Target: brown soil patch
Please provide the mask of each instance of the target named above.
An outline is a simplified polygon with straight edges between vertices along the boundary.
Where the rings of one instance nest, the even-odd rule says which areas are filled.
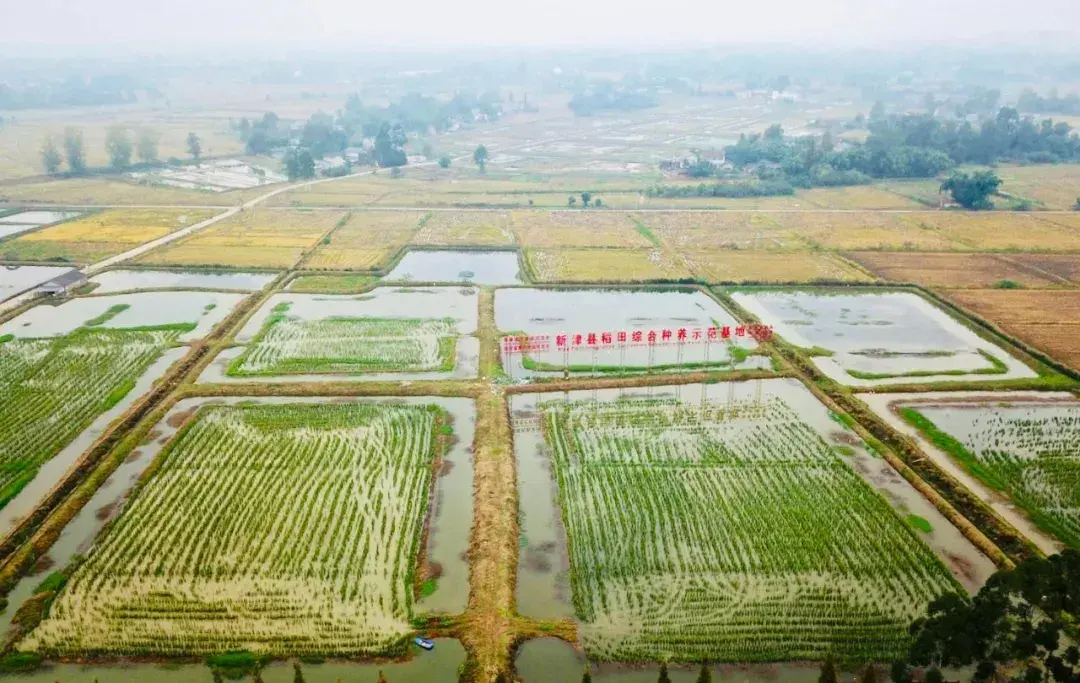
[[[916,283],[928,287],[989,287],[1006,280],[1030,287],[1044,287],[1062,285],[1065,281],[1049,272],[1042,272],[1032,265],[1016,260],[1014,255],[947,253],[867,252],[850,252],[845,255],[885,280]]]

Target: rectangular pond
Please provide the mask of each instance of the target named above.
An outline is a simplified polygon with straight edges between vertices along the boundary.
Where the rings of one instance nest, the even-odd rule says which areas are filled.
[[[517,251],[458,251],[454,250],[440,251],[415,250],[407,252],[389,274],[383,280],[387,282],[460,282],[481,285],[510,285],[523,283],[519,268]]]
[[[14,266],[6,265],[0,267],[0,301],[4,301],[36,287],[72,269],[70,266]]]
[[[229,291],[250,292],[259,291],[275,279],[275,273],[211,272],[141,270],[121,270],[106,271],[90,278],[89,282],[98,286],[94,290],[95,294],[115,293],[149,289],[170,289],[193,290],[207,289]]]
[[[984,339],[922,297],[912,292],[872,292],[775,290],[733,292],[732,298],[791,343],[810,351],[816,365],[833,380],[852,386],[868,386],[952,380],[993,380],[1035,378],[1037,374],[1002,348]]]
[[[496,325],[503,335],[550,335],[549,349],[525,354],[503,355],[504,369],[513,377],[560,374],[567,368],[571,374],[590,374],[594,372],[635,372],[667,370],[688,370],[705,367],[743,369],[771,367],[769,358],[752,354],[758,345],[750,336],[739,337],[734,334],[740,323],[713,298],[700,291],[654,291],[634,290],[513,288],[497,290],[495,300]],[[587,334],[616,333],[621,331],[628,334],[656,332],[659,340],[655,345],[641,344],[587,346]],[[708,344],[693,340],[695,332],[714,326],[731,328],[732,336],[728,341]],[[567,335],[569,349],[557,349],[556,337]],[[679,330],[687,331],[687,342],[678,344]],[[575,346],[576,335],[583,335],[583,345]],[[665,330],[672,336],[666,343],[661,338]]]

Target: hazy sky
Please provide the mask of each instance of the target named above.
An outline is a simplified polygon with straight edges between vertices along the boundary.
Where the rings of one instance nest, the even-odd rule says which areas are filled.
[[[1027,5],[1009,0],[663,0],[552,0],[525,2],[518,0],[407,0],[398,2],[357,0],[0,0],[0,50],[9,53],[33,46],[64,46],[64,52],[99,51],[103,54],[150,50],[172,52],[195,45],[250,47],[325,47],[481,45],[616,45],[624,48],[765,42],[833,46],[883,46],[909,42],[1031,42],[1040,32],[1055,31],[1059,42],[1080,37],[1080,0],[1045,0]]]

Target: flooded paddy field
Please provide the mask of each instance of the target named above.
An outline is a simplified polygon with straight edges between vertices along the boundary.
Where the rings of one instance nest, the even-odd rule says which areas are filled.
[[[98,286],[94,290],[94,294],[101,294],[125,292],[148,289],[172,289],[191,290],[206,289],[249,292],[259,291],[275,279],[276,274],[270,273],[210,272],[144,270],[127,270],[120,269],[107,271],[92,277],[89,282]]]
[[[1035,378],[1037,374],[1002,348],[982,338],[918,295],[910,292],[840,292],[782,290],[736,291],[731,298],[794,345],[807,349],[820,370],[836,381],[852,386],[872,386],[950,380],[997,380]]]
[[[1080,435],[1080,402],[1068,393],[957,392],[953,393],[902,394],[887,396],[862,395],[858,396],[894,427],[918,440],[926,453],[988,503],[1046,553],[1058,552],[1063,544],[1080,548]]]
[[[517,596],[520,613],[540,618],[576,617],[582,646],[591,658],[604,661],[712,660],[741,661],[815,660],[829,652],[859,660],[888,660],[906,650],[907,626],[932,598],[949,591],[976,592],[995,567],[927,501],[796,380],[772,379],[715,384],[514,395],[511,400],[523,535]]]
[[[0,480],[0,534],[6,534],[42,500],[109,425],[141,397],[187,350],[181,343],[203,337],[241,300],[242,295],[189,292],[174,292],[170,298],[163,293],[75,299],[56,306],[39,305],[0,327],[0,392],[0,459],[4,468]]]
[[[280,293],[271,297],[237,335],[236,341],[244,346],[222,354],[205,372],[201,381],[314,381],[361,375],[366,379],[401,379],[467,377],[476,376],[480,342],[475,338],[478,316],[478,292],[474,287],[380,288],[359,296]]]
[[[181,400],[95,494],[48,551],[49,565],[74,571],[46,620],[19,641],[18,649],[36,651],[50,658],[79,654],[177,657],[196,656],[240,647],[275,656],[332,654],[338,656],[404,655],[414,648],[402,646],[414,615],[461,612],[468,595],[466,553],[472,514],[472,444],[475,414],[471,400],[421,397],[373,399],[242,398]],[[4,626],[43,576],[26,576],[10,594]],[[142,485],[135,484],[163,453],[169,454]],[[317,514],[325,505],[334,507],[335,515]],[[76,554],[88,557],[79,565]]]
[[[550,349],[504,358],[505,370],[512,378],[561,374],[566,370],[573,374],[612,372],[678,371],[706,367],[742,369],[771,367],[769,358],[753,354],[757,346],[752,338],[732,336],[731,340],[709,344],[693,342],[694,331],[714,326],[737,329],[739,322],[716,301],[702,292],[582,289],[578,290],[516,288],[497,290],[495,299],[497,328],[506,335],[550,335]],[[666,342],[660,339],[655,345],[633,344],[622,347],[615,343],[590,348],[587,344],[587,334],[627,333],[655,331],[660,338],[664,329],[670,331],[671,339]],[[556,347],[556,336],[566,334],[570,347],[567,351]],[[677,343],[679,330],[686,330],[688,339],[687,343]],[[575,347],[574,336],[585,335],[582,345]]]
[[[166,168],[145,172],[133,172],[128,175],[135,180],[160,185],[219,193],[233,190],[253,188],[287,181],[285,176],[262,167],[250,165],[238,159],[217,160],[174,168]]]
[[[520,284],[524,282],[519,270],[517,253],[508,251],[429,251],[409,251],[383,280],[387,282],[413,281],[418,282],[458,282],[482,285],[507,285]]]
[[[62,266],[2,266],[0,270],[0,301],[5,301],[22,293],[32,289],[72,269]]]
[[[76,212],[54,211],[26,211],[0,217],[0,239],[16,235],[48,225],[72,219],[82,214]]]

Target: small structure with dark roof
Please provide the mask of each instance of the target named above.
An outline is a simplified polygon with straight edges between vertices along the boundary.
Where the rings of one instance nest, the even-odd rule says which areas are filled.
[[[59,296],[68,294],[73,290],[87,283],[87,279],[85,275],[77,269],[73,269],[48,281],[40,286],[37,290],[44,294]]]

